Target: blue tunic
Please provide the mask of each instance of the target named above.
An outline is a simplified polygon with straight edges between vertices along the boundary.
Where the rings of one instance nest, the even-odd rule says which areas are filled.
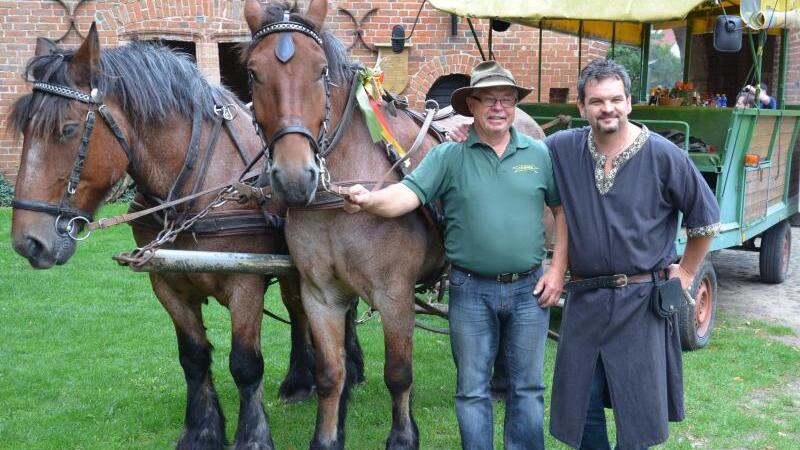
[[[677,259],[675,240],[680,210],[690,235],[711,234],[718,228],[719,209],[714,195],[686,153],[656,133],[643,132],[641,146],[617,167],[613,179],[602,182],[603,171],[595,172],[596,164],[589,147],[590,128],[561,131],[545,140],[552,154],[554,174],[566,216],[569,232],[568,254],[571,274],[584,277],[618,274],[640,274],[664,269]],[[600,289],[569,294],[566,301],[554,374],[550,428],[553,436],[577,448],[581,439],[596,360],[602,357],[617,425],[617,440],[621,446],[655,445],[668,438],[668,420],[682,420],[684,414],[681,357],[676,317],[666,321],[653,314],[648,303],[653,284],[643,283],[616,289]]]

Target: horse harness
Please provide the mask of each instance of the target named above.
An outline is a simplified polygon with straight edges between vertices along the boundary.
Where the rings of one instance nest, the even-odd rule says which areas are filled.
[[[300,123],[294,123],[280,128],[267,139],[262,128],[256,119],[255,102],[251,103],[252,122],[263,145],[262,151],[266,158],[265,174],[270,170],[272,159],[272,149],[276,141],[289,134],[299,134],[308,140],[322,171],[324,172],[324,159],[329,153],[333,147],[328,140],[328,126],[330,121],[331,99],[331,82],[327,66],[323,75],[323,81],[325,92],[325,104],[324,115],[318,136],[314,137],[310,130],[304,125]],[[294,55],[295,51],[291,33],[296,32],[306,35],[316,42],[319,46],[323,48],[323,40],[312,28],[302,23],[290,20],[290,12],[285,11],[282,21],[266,25],[251,35],[254,42],[271,34],[280,33],[278,44],[275,49],[276,56],[282,64],[288,62]],[[249,90],[252,97],[254,75],[252,71],[248,71]],[[340,123],[337,132],[342,128]]]
[[[316,139],[305,125],[297,123],[282,127],[266,139],[263,129],[256,119],[255,102],[251,103],[252,121],[263,146],[262,152],[267,162],[260,180],[261,185],[266,184],[273,156],[272,150],[276,141],[289,134],[299,134],[307,139],[311,145],[320,170],[320,180],[317,193],[311,204],[305,207],[294,209],[332,209],[341,207],[343,200],[347,195],[348,187],[357,184],[368,186],[373,190],[379,190],[385,183],[387,178],[397,170],[402,177],[407,173],[402,163],[421,146],[425,135],[429,133],[440,142],[444,142],[444,131],[433,125],[433,120],[439,120],[445,117],[434,117],[438,111],[438,104],[424,116],[407,108],[407,102],[390,93],[385,100],[389,102],[391,114],[396,115],[397,109],[401,109],[421,125],[420,133],[405,156],[401,158],[388,143],[384,142],[389,160],[394,166],[379,180],[352,180],[333,183],[325,164],[325,158],[336,148],[349,124],[357,103],[356,96],[360,83],[357,76],[353,76],[346,104],[340,120],[329,139],[329,128],[331,105],[331,82],[327,66],[324,73],[325,101],[324,114],[319,133]],[[324,49],[322,38],[310,27],[303,23],[291,20],[289,11],[285,11],[282,21],[265,25],[251,35],[254,42],[272,34],[279,33],[275,54],[279,61],[285,64],[294,56],[294,46],[291,33],[299,33],[309,37]],[[258,198],[269,196],[269,186],[259,189],[240,185],[241,190],[247,191],[245,196]],[[249,71],[249,88],[252,97],[254,75]],[[348,69],[358,71],[361,66],[356,64]]]
[[[254,101],[251,105],[253,124],[263,144],[263,153],[267,162],[265,166],[265,174],[270,170],[273,154],[272,150],[276,141],[289,134],[299,134],[309,140],[320,170],[319,188],[312,203],[305,207],[292,208],[301,210],[314,209],[330,209],[339,208],[348,194],[348,187],[357,184],[368,186],[373,190],[379,190],[391,174],[398,170],[401,177],[407,174],[402,164],[421,146],[425,136],[429,133],[440,142],[444,141],[444,131],[431,125],[438,111],[438,104],[433,102],[434,107],[427,110],[425,117],[406,108],[408,103],[390,94],[385,99],[389,105],[389,112],[395,116],[397,108],[403,110],[421,126],[420,132],[406,154],[402,158],[384,141],[388,157],[392,166],[379,181],[365,180],[354,180],[331,183],[330,174],[325,166],[325,158],[336,148],[349,124],[357,102],[356,96],[359,85],[359,76],[353,76],[345,108],[331,138],[328,138],[331,104],[331,95],[329,71],[327,66],[323,74],[325,90],[324,115],[319,134],[316,139],[304,124],[296,123],[280,128],[267,139],[256,117]],[[285,11],[282,21],[265,25],[252,34],[252,38],[254,42],[272,34],[279,33],[279,38],[274,51],[277,58],[284,65],[294,56],[294,46],[291,33],[300,33],[310,38],[324,50],[323,40],[312,28],[303,23],[291,20],[289,11]],[[426,221],[441,237],[443,220],[437,206],[428,204],[421,208]],[[269,196],[268,187],[259,189],[239,184],[236,188],[247,197],[251,195],[258,197]],[[442,280],[442,272],[422,282],[421,291],[426,291]],[[254,74],[249,71],[249,90],[252,98]],[[355,64],[348,69],[356,71],[361,67]],[[422,301],[417,297],[418,304]]]
[[[87,224],[92,221],[92,214],[73,206],[72,200],[79,184],[96,118],[95,110],[100,114],[118,141],[129,162],[132,160],[132,152],[118,124],[104,103],[103,94],[95,87],[90,94],[67,87],[46,82],[35,82],[32,90],[47,94],[54,95],[78,101],[89,105],[84,128],[77,156],[70,173],[67,186],[61,202],[57,204],[34,200],[12,200],[12,207],[14,208],[46,213],[55,216],[55,230],[61,236],[67,236],[76,240],[80,239],[78,235],[82,223]]]
[[[96,111],[103,119],[116,138],[126,156],[129,166],[133,158],[133,152],[118,123],[104,102],[104,95],[99,89],[93,88],[90,94],[65,86],[42,81],[33,83],[33,91],[78,101],[90,105],[77,155],[70,173],[68,184],[60,204],[56,204],[35,200],[12,200],[12,208],[41,212],[56,216],[55,227],[58,234],[76,240],[84,240],[88,235],[78,236],[82,227],[93,222],[93,214],[71,205],[80,181],[96,119]],[[166,227],[168,221],[181,221],[199,195],[223,123],[248,171],[259,158],[248,161],[240,139],[230,123],[234,117],[232,110],[236,105],[218,105],[214,106],[215,120],[191,195],[191,200],[183,213],[179,213],[172,207],[161,217],[143,216],[130,221],[136,225],[151,229],[160,229]],[[282,229],[284,219],[268,211],[263,200],[259,205],[262,213],[249,213],[242,211],[235,211],[204,218],[196,222],[187,231],[198,234],[242,234],[262,230],[266,227]],[[195,104],[191,137],[183,166],[165,201],[143,192],[142,196],[146,204],[179,203],[177,198],[195,167],[198,158],[202,128],[202,110]],[[148,205],[133,202],[130,209],[135,212],[145,209]]]

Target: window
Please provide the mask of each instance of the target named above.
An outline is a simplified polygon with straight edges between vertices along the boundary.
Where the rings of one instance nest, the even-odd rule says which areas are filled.
[[[218,47],[220,74],[220,79],[222,84],[227,87],[242,101],[247,103],[251,101],[247,72],[245,64],[241,63],[239,59],[239,47],[240,43],[232,42],[228,43],[219,43]]]
[[[468,87],[470,82],[470,78],[468,75],[460,74],[452,74],[450,75],[442,76],[435,81],[426,95],[426,100],[432,99],[437,101],[440,107],[443,108],[450,105],[450,97],[453,91],[462,87]]]

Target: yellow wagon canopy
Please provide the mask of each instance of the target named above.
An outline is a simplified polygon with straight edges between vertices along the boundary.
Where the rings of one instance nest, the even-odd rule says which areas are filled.
[[[695,33],[710,32],[713,28],[713,21],[722,11],[713,1],[701,0],[671,0],[665,1],[613,0],[430,0],[431,4],[437,9],[463,17],[488,19],[493,18],[543,29],[573,34],[581,34],[586,37],[635,46],[641,46],[643,24],[649,23],[658,28],[672,26],[689,18]],[[725,0],[721,2],[729,15],[740,13],[745,23],[752,29],[777,28],[800,28],[800,0]]]

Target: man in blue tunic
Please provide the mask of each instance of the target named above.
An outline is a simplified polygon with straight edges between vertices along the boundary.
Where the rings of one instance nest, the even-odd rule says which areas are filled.
[[[559,300],[566,265],[566,224],[553,177],[549,152],[542,142],[518,132],[513,126],[516,103],[531,91],[516,84],[511,74],[493,60],[476,65],[472,73],[470,87],[458,89],[452,94],[451,103],[455,112],[475,118],[465,143],[444,143],[431,150],[416,169],[400,183],[372,193],[359,185],[353,186],[345,209],[350,212],[364,210],[385,217],[400,216],[432,201],[441,200],[445,222],[445,247],[448,260],[452,263],[449,292],[450,334],[452,352],[457,370],[456,405],[462,448],[480,450],[493,449],[493,420],[489,384],[499,344],[503,343],[510,375],[504,430],[504,448],[512,450],[544,449],[543,415],[544,405],[543,359],[549,316],[548,308]],[[543,211],[545,203],[552,209],[555,218],[556,247],[550,267],[544,274],[540,265],[545,256]]]
[[[554,173],[568,222],[568,259],[572,277],[565,306],[553,382],[550,431],[556,438],[578,449],[609,449],[603,405],[610,401],[616,423],[618,449],[639,449],[658,444],[668,439],[668,422],[684,419],[681,357],[676,315],[664,319],[654,313],[649,303],[655,280],[678,277],[684,290],[689,288],[719,226],[719,210],[715,197],[687,154],[659,135],[627,120],[632,108],[629,77],[622,65],[600,58],[585,66],[578,81],[578,108],[590,126],[558,132],[546,139],[553,161]],[[689,240],[679,264],[674,243],[681,211]]]

